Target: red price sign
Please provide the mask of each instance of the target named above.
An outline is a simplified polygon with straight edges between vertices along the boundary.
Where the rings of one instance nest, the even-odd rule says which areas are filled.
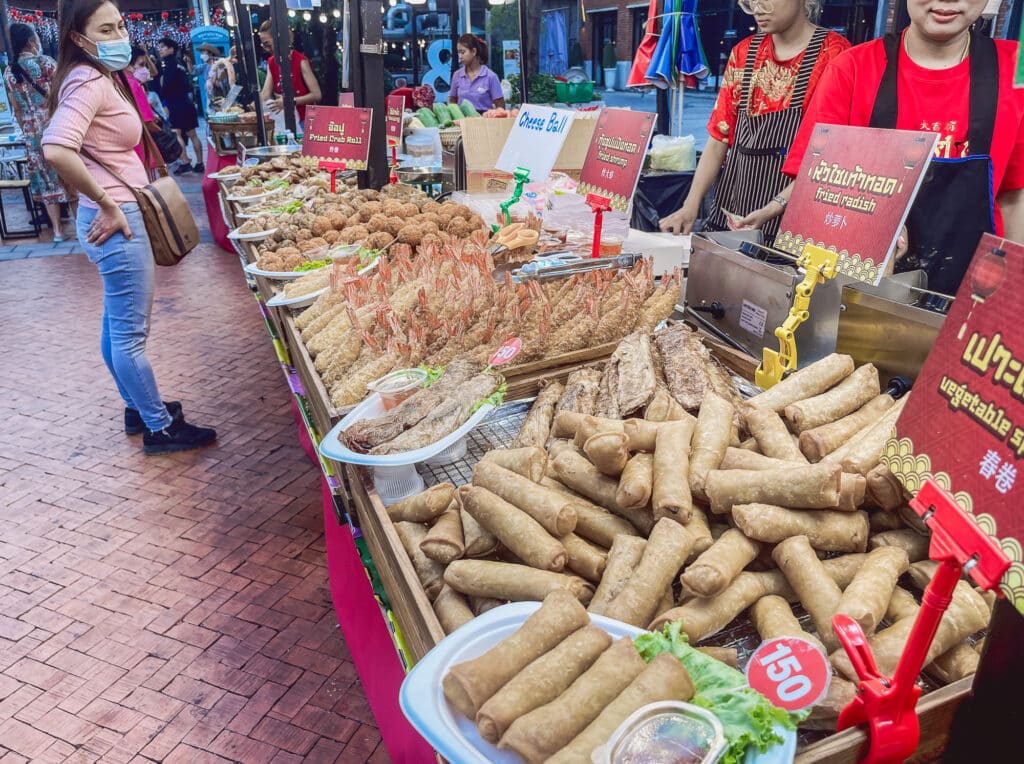
[[[492,355],[489,360],[489,365],[493,367],[505,364],[512,360],[520,351],[522,346],[521,340],[516,336],[502,344]]]
[[[762,694],[774,705],[788,711],[796,711],[813,706],[821,700],[827,692],[831,677],[831,669],[826,655],[811,642],[797,637],[780,637],[761,644],[751,657],[747,667],[747,681],[750,686]]]

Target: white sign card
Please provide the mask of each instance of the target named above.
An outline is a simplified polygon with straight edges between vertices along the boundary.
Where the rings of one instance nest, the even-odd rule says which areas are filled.
[[[518,168],[527,168],[531,181],[545,181],[551,172],[571,127],[575,112],[546,107],[523,104],[495,166],[499,170],[514,174]]]

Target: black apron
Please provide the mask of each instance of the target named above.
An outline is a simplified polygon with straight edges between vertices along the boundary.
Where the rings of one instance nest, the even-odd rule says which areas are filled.
[[[928,277],[928,289],[946,294],[955,294],[966,272],[982,234],[995,232],[994,203],[990,150],[995,124],[999,85],[999,70],[996,46],[990,38],[972,31],[969,60],[970,80],[968,140],[970,155],[954,159],[932,158],[907,221],[909,248],[907,255],[895,265],[895,272],[923,269]],[[873,108],[870,127],[896,129],[898,106],[897,88],[900,36],[887,35],[884,40],[887,64]]]
[[[751,42],[744,67],[739,110],[732,146],[716,189],[714,208],[705,223],[707,230],[728,230],[727,221],[721,208],[744,217],[764,206],[791,182],[781,171],[802,119],[804,101],[810,78],[828,30],[818,27],[805,49],[788,109],[757,115],[750,114],[751,81],[758,52],[767,35],[758,33]],[[771,242],[778,230],[780,220],[777,216],[762,228],[767,242]]]

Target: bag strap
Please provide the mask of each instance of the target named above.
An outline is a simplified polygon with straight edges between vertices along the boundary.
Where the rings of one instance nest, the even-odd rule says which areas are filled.
[[[130,190],[137,198],[140,191],[127,182],[121,175],[116,172],[105,163],[100,160],[87,149],[84,146],[80,148],[80,153],[99,166],[115,179]]]
[[[149,131],[123,71],[119,71],[112,76],[119,78],[122,88],[122,93],[127,99],[135,111],[139,118],[142,129],[142,144],[146,167],[147,177],[151,178],[151,170],[161,177],[169,176],[168,170],[161,154]]]

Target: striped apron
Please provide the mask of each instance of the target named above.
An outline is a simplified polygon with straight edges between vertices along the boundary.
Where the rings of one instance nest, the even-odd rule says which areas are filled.
[[[764,206],[790,183],[790,179],[782,173],[782,168],[803,116],[803,105],[810,78],[828,30],[818,27],[805,49],[788,109],[756,115],[750,114],[751,83],[758,52],[766,37],[760,33],[753,38],[746,58],[741,89],[740,107],[732,146],[716,189],[714,208],[705,223],[705,230],[729,230],[722,208],[743,217]],[[763,230],[767,244],[771,243],[777,233],[781,216],[767,222]]]

